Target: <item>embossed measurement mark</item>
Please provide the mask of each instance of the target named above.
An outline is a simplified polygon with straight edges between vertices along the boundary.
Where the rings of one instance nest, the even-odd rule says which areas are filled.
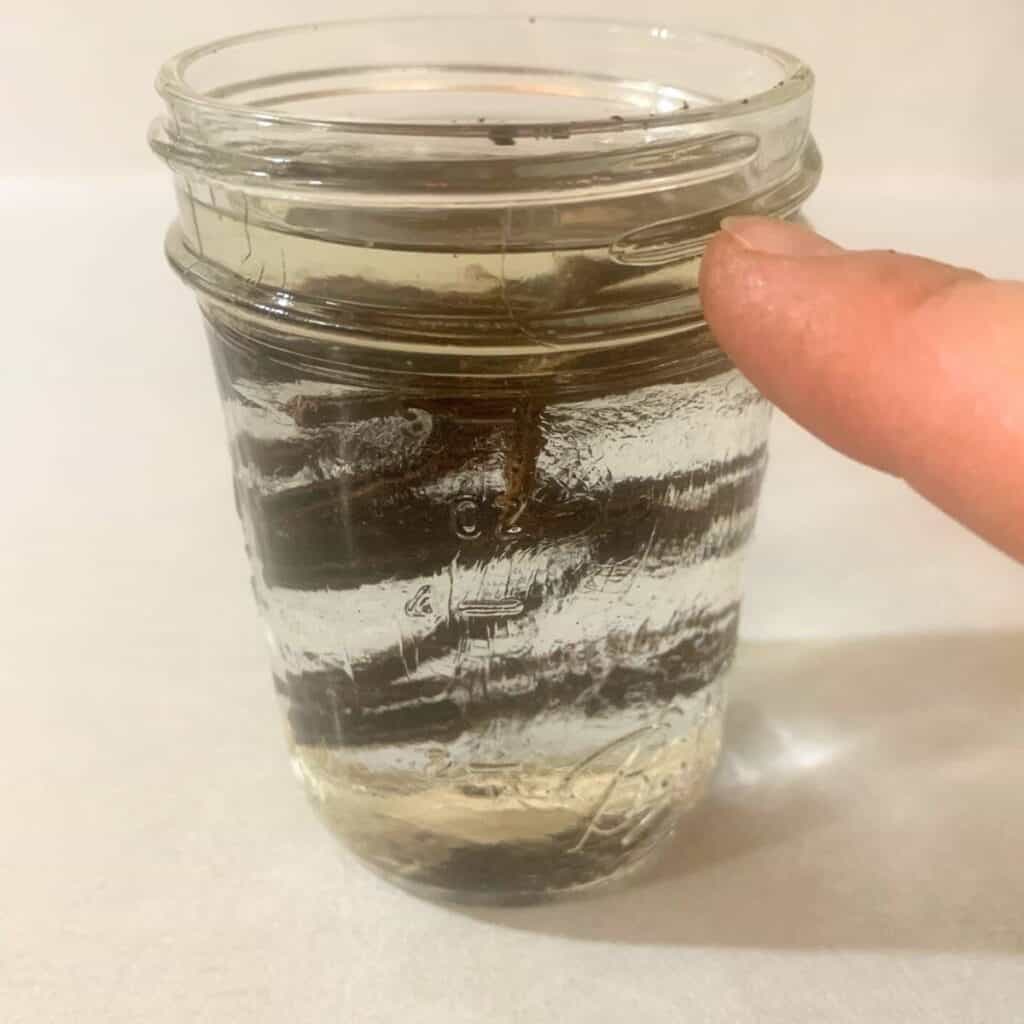
[[[478,503],[474,498],[464,497],[456,500],[452,507],[451,514],[452,527],[456,535],[463,539],[475,539],[480,536],[481,532]]]
[[[433,611],[430,584],[424,584],[417,590],[415,594],[406,604],[404,609],[407,616],[414,618],[423,618],[432,615]]]
[[[522,614],[525,609],[524,602],[518,598],[464,600],[458,605],[457,610],[459,614],[467,618],[482,619],[498,619],[513,618]]]

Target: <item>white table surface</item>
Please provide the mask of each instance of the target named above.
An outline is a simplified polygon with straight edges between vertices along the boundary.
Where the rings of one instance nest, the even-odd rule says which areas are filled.
[[[0,274],[4,284],[0,533],[0,1022],[388,1022],[616,1024],[624,1022],[939,1022],[989,1024],[1024,1021],[1024,572],[889,480],[840,459],[780,418],[758,539],[750,563],[745,647],[734,677],[727,752],[713,792],[658,867],[624,891],[599,899],[523,910],[463,911],[429,905],[391,889],[342,856],[312,815],[289,771],[233,510],[219,408],[192,299],[162,264],[161,237],[172,208],[169,181],[152,178],[7,184],[0,188]],[[963,183],[882,181],[851,187],[827,180],[812,209],[818,225],[848,243],[913,249],[1008,276],[1020,270],[1021,194]]]

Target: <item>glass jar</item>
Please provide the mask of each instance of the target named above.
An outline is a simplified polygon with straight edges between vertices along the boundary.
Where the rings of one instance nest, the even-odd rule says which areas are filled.
[[[743,550],[752,532],[765,457],[770,408],[716,346],[702,319],[696,284],[702,250],[726,214],[794,215],[816,184],[821,165],[809,132],[813,75],[798,60],[770,48],[656,26],[524,17],[385,20],[321,24],[244,36],[193,49],[166,64],[158,81],[168,112],[154,124],[150,141],[174,172],[180,214],[167,239],[171,264],[198,295],[226,413],[237,500],[297,772],[326,822],[371,867],[423,893],[462,899],[521,900],[584,887],[624,874],[664,840],[706,786],[721,743],[724,675],[736,646]]]

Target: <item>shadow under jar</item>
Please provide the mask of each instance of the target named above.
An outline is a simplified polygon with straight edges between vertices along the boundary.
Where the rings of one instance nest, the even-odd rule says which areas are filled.
[[[314,25],[245,36],[194,49],[166,64],[158,81],[168,112],[152,126],[151,143],[173,170],[180,214],[167,239],[170,262],[199,296],[227,420],[237,499],[296,768],[324,820],[369,866],[422,893],[463,900],[526,901],[620,877],[666,838],[706,785],[720,747],[724,675],[736,645],[742,552],[752,531],[765,459],[770,408],[712,341],[695,290],[701,252],[726,214],[795,215],[821,169],[809,128],[813,76],[798,60],[770,48],[653,26],[521,17],[389,20]]]

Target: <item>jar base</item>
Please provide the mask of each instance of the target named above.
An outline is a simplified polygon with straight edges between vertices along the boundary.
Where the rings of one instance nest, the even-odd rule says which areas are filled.
[[[294,746],[292,759],[321,818],[349,851],[380,876],[426,899],[448,903],[513,905],[540,902],[609,886],[629,875],[665,845],[682,817],[703,795],[717,759],[721,725],[716,702],[711,702],[712,714],[669,738],[650,728],[627,734],[581,762],[490,765],[474,764],[471,771],[430,777],[411,772],[379,772],[326,748]]]
[[[671,845],[677,830],[677,821],[641,851],[632,851],[630,856],[605,874],[581,872],[576,882],[568,881],[568,873],[558,882],[549,881],[545,884],[523,882],[517,887],[513,879],[504,879],[488,888],[466,888],[455,879],[449,884],[424,882],[415,877],[380,865],[361,856],[343,841],[346,852],[352,854],[359,864],[377,877],[416,898],[439,905],[470,907],[526,907],[605,895],[628,886],[642,872],[658,862]]]

